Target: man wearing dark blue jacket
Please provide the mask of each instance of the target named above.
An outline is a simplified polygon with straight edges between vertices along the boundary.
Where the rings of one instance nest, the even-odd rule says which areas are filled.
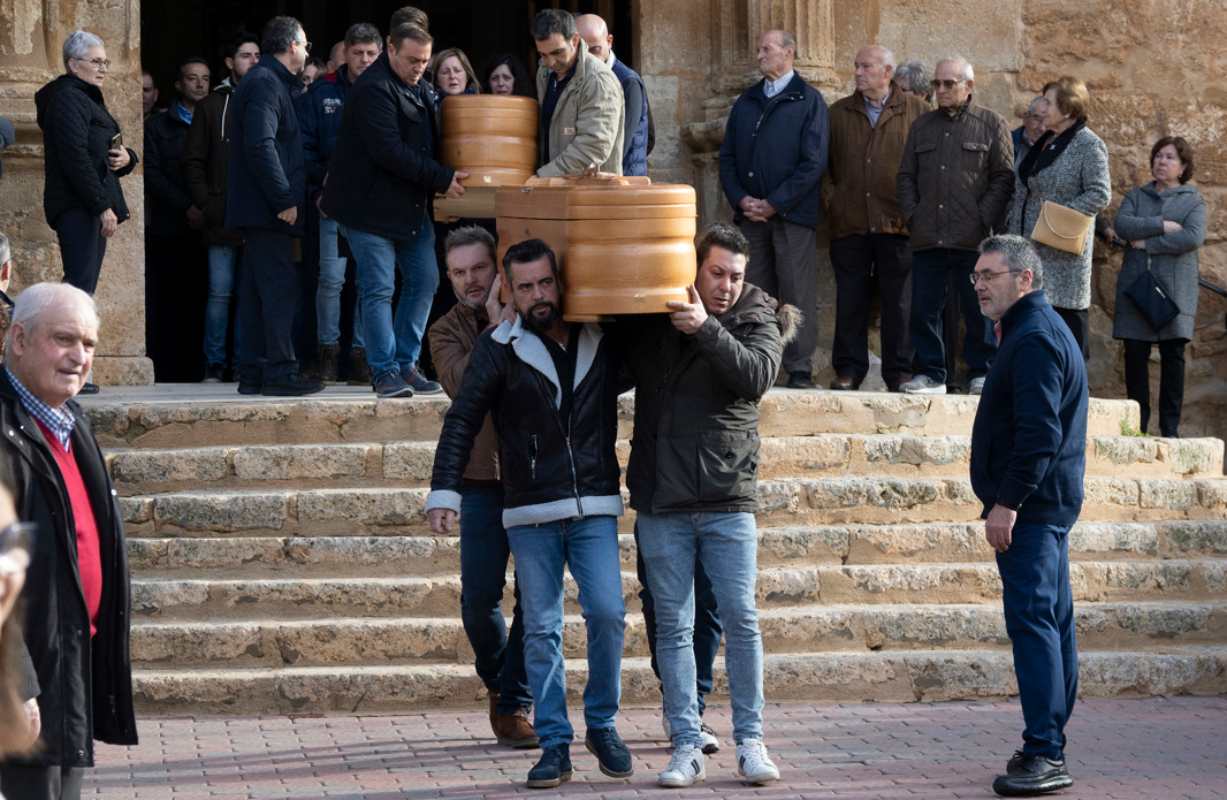
[[[1073,785],[1064,761],[1065,728],[1076,699],[1078,673],[1067,537],[1083,504],[1088,400],[1087,373],[1080,347],[1044,296],[1042,263],[1032,244],[1021,236],[1005,235],[984,239],[971,277],[982,314],[993,322],[1000,342],[984,386],[973,427],[970,470],[973,489],[983,504],[987,542],[995,549],[1002,583],[1006,627],[1013,646],[1014,664],[1025,721],[1023,749],[1016,752],[992,787],[1001,796],[1025,796],[1046,793]]]
[[[595,14],[583,14],[575,18],[576,30],[587,45],[589,53],[610,67],[622,87],[625,105],[623,157],[623,175],[644,176],[648,174],[648,157],[654,137],[654,127],[647,95],[643,80],[639,73],[617,58],[612,48],[613,39],[603,18]]]
[[[829,138],[829,114],[822,96],[792,69],[797,51],[794,36],[784,31],[772,30],[761,35],[757,60],[764,79],[741,94],[730,112],[720,155],[720,179],[737,223],[750,242],[751,254],[745,279],[783,302],[800,308],[804,319],[796,339],[785,348],[782,366],[788,373],[789,388],[812,388],[812,361],[817,342],[817,252],[816,229],[822,217],[819,195],[821,178],[826,168]]]
[[[336,144],[346,97],[352,85],[381,54],[383,38],[378,28],[369,23],[356,23],[348,29],[343,43],[344,62],[335,71],[320,77],[296,101],[303,133],[304,153],[310,196],[315,196],[322,188]],[[316,296],[317,333],[321,376],[326,383],[339,379],[340,303],[346,275],[347,260],[340,255],[338,223],[333,218],[323,217],[319,221],[319,278]],[[370,381],[365,362],[365,349],[360,310],[356,301],[353,318],[351,379],[360,373],[362,385]]]
[[[302,238],[306,185],[302,137],[292,98],[301,91],[300,75],[310,48],[303,29],[295,18],[282,16],[269,20],[262,33],[262,53],[266,56],[253,66],[234,93],[225,227],[242,230],[245,238],[239,305],[242,351],[239,355],[239,393],[298,397],[320,391],[323,384],[300,376],[291,337],[300,282],[293,260],[292,238]]]

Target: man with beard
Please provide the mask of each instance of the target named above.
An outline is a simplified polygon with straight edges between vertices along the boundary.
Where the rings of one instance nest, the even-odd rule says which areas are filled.
[[[620,675],[625,616],[616,521],[622,510],[615,450],[619,367],[599,326],[567,324],[561,316],[562,285],[556,255],[542,240],[532,239],[511,246],[504,258],[505,280],[510,284],[516,317],[479,336],[459,391],[445,419],[437,447],[427,511],[434,532],[449,533],[462,507],[465,467],[487,415],[491,415],[498,438],[504,508],[501,516],[515,561],[524,619],[524,658],[535,707],[534,726],[544,753],[528,775],[529,788],[551,788],[571,778],[570,744],[574,733],[567,717],[565,675],[562,645],[564,564],[576,580],[587,631],[588,682],[584,694],[587,749],[596,755],[602,773],[620,779],[634,774],[630,754],[614,727],[620,699]]]
[[[489,415],[483,421],[463,475],[460,527],[461,611],[465,632],[475,655],[475,667],[488,692],[491,727],[500,745],[518,748],[534,747],[539,743],[526,713],[531,702],[524,665],[523,624],[517,584],[510,636],[500,609],[510,548],[502,522],[503,494],[500,481],[496,434]],[[480,334],[502,322],[503,310],[499,297],[495,238],[480,226],[465,226],[452,231],[445,240],[444,251],[447,273],[458,302],[430,328],[428,339],[431,355],[441,384],[450,398],[456,398],[467,366]]]

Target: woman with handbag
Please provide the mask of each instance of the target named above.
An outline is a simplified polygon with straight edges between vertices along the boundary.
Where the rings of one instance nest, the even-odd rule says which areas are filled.
[[[1193,150],[1182,137],[1159,138],[1150,152],[1153,181],[1131,190],[1125,197],[1115,219],[1115,234],[1130,243],[1117,281],[1113,337],[1124,341],[1127,396],[1141,406],[1141,431],[1146,432],[1150,415],[1148,362],[1153,343],[1158,343],[1161,363],[1159,403],[1160,430],[1163,437],[1177,437],[1183,398],[1185,362],[1184,347],[1193,336],[1198,297],[1199,263],[1198,251],[1205,239],[1206,206],[1197,188],[1187,184],[1194,172]]]
[[[1108,155],[1104,142],[1086,126],[1089,95],[1085,83],[1067,75],[1044,86],[1042,106],[1046,131],[1019,164],[1007,227],[1009,232],[1032,238],[1045,269],[1045,290],[1052,305],[1069,326],[1085,358],[1089,356],[1089,316],[1094,217],[1108,205],[1111,196]]]

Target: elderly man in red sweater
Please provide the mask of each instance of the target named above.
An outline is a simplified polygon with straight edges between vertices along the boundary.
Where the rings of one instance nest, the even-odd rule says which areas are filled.
[[[32,730],[42,731],[33,756],[0,762],[0,794],[11,800],[63,800],[80,797],[83,770],[94,765],[94,739],[127,746],[137,742],[133,705],[129,643],[130,602],[127,564],[121,517],[100,449],[75,398],[89,374],[98,338],[99,321],[92,297],[67,283],[39,283],[25,290],[17,299],[6,341],[6,360],[0,379],[0,467],[12,479],[18,518],[37,524],[23,596],[26,610],[22,664],[22,689]]]

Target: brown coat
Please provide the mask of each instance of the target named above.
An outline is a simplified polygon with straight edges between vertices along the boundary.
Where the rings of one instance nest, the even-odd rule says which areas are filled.
[[[461,386],[464,373],[479,337],[489,324],[484,307],[475,310],[459,302],[431,326],[428,337],[431,356],[439,381],[450,398],[455,399]],[[498,450],[498,442],[491,418],[488,414],[475,440],[463,478],[476,481],[500,481]]]
[[[832,240],[863,233],[907,235],[907,226],[897,201],[896,178],[909,130],[916,119],[930,109],[923,99],[897,91],[891,92],[876,125],[871,127],[862,92],[858,91],[832,104],[830,115],[831,134],[828,167],[829,191],[823,193],[829,200],[829,220]]]
[[[1010,130],[1005,120],[995,111],[969,103],[952,116],[942,109],[931,110],[918,118],[911,128],[897,176],[898,201],[911,233],[910,243],[913,251],[939,247],[976,251],[980,242],[992,232],[1004,230],[1006,212],[1014,190],[1013,144]]]

